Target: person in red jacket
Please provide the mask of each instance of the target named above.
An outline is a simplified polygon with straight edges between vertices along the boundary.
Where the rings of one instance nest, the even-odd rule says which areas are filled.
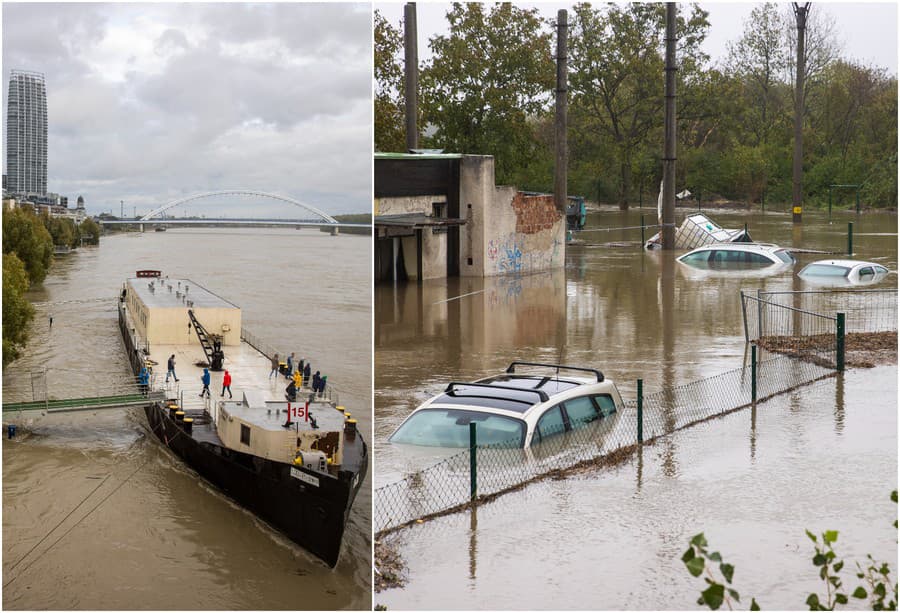
[[[232,398],[231,384],[232,380],[230,373],[225,369],[223,379],[223,388],[220,396],[224,396],[225,391],[227,390],[229,394],[229,398]]]

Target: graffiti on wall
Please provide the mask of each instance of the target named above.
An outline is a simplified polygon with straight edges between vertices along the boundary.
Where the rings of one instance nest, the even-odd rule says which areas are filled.
[[[488,245],[488,258],[492,262],[495,272],[506,273],[512,273],[521,272],[523,269],[524,246],[522,240],[512,233],[501,239],[491,239]]]
[[[511,233],[503,237],[490,240],[487,249],[487,256],[490,263],[488,267],[489,274],[507,274],[543,270],[557,266],[562,254],[562,243],[558,238],[554,238],[553,243],[545,249],[529,250],[525,243],[523,235],[519,233]]]

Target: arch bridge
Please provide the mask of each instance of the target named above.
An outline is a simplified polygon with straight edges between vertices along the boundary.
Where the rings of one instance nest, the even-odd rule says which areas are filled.
[[[342,224],[326,213],[313,206],[285,196],[265,192],[246,190],[224,190],[197,194],[172,201],[154,210],[140,218],[139,221],[150,221],[169,209],[195,200],[228,196],[240,196],[269,198],[296,206],[309,212],[322,219],[324,223],[320,225],[331,224],[337,226]]]

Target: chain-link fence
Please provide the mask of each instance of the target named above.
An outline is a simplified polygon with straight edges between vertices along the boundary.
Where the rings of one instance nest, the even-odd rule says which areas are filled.
[[[768,350],[825,366],[843,369],[845,341],[857,341],[853,345],[868,344],[879,341],[874,336],[897,331],[897,289],[883,290],[840,290],[759,292],[755,295],[741,292],[745,339]]]
[[[479,446],[476,438],[474,448],[451,451],[445,460],[375,490],[373,522],[377,533],[388,532],[416,521],[453,512],[523,486],[532,481],[571,472],[583,466],[613,464],[629,457],[640,445],[797,388],[833,374],[839,366],[838,317],[810,309],[845,309],[855,331],[896,330],[896,290],[868,292],[802,292],[799,298],[792,293],[772,293],[755,296],[742,293],[745,330],[749,340],[758,343],[763,349],[753,348],[749,364],[712,377],[646,394],[641,393],[610,416],[544,434],[542,443],[523,449],[519,439],[501,445]]]
[[[474,495],[480,501],[517,489],[534,480],[551,477],[589,465],[613,464],[626,458],[641,444],[702,422],[750,406],[755,396],[759,401],[833,374],[833,369],[811,362],[803,362],[779,355],[768,355],[765,360],[712,377],[645,395],[627,403],[617,412],[589,423],[575,424],[571,431],[562,427],[545,434],[540,444],[522,450],[518,439],[503,445],[476,446],[474,466],[470,449],[459,451],[437,464],[411,474],[399,481],[376,489],[374,508],[374,524],[377,532],[389,531],[421,519],[453,512],[469,505]]]
[[[793,307],[820,314],[844,313],[846,317],[846,333],[867,332],[896,331],[898,322],[898,289],[838,289],[811,291],[796,291],[758,292],[758,299]]]

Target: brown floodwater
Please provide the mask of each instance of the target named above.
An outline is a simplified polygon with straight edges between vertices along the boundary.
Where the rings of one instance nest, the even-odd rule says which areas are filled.
[[[139,408],[55,415],[18,422],[29,432],[13,441],[3,440],[3,608],[10,609],[368,609],[371,605],[371,474],[367,476],[352,509],[338,566],[333,570],[217,492],[155,441]],[[130,376],[116,321],[116,297],[124,280],[138,269],[160,269],[166,274],[189,278],[243,308],[243,325],[270,347],[310,358],[340,393],[341,402],[358,418],[361,431],[371,441],[371,238],[358,236],[333,237],[312,230],[174,229],[167,232],[103,237],[100,248],[85,248],[57,260],[45,283],[29,295],[38,305],[30,342],[22,357],[3,371],[3,401],[31,399],[31,373],[46,369],[47,393],[59,397],[93,394],[115,379]]]
[[[841,552],[896,560],[896,539],[891,524],[897,513],[888,496],[897,483],[897,389],[896,366],[850,372],[776,398],[760,406],[666,438],[622,466],[575,478],[538,483],[479,508],[477,514],[461,513],[407,529],[393,537],[409,566],[408,586],[378,594],[375,601],[394,609],[423,608],[499,609],[694,608],[701,587],[684,570],[679,558],[693,533],[706,531],[714,546],[735,559],[742,594],[769,595],[767,607],[800,608],[816,581],[804,530],[842,529]],[[515,359],[597,367],[629,398],[635,397],[636,379],[643,378],[646,394],[741,367],[748,358],[741,315],[740,291],[814,290],[795,275],[807,262],[842,255],[800,254],[795,267],[762,274],[698,273],[674,261],[674,254],[639,250],[640,230],[580,233],[578,243],[567,247],[565,270],[521,276],[375,286],[375,487],[396,481],[425,461],[386,442],[387,438],[416,405],[441,390],[447,381],[471,379],[496,372]],[[711,218],[727,229],[748,226],[754,240],[792,247],[846,253],[848,221],[854,222],[854,258],[881,262],[893,272],[875,288],[897,288],[897,219],[895,214],[821,214],[805,213],[803,226],[795,228],[787,214],[709,211]],[[607,210],[589,214],[588,229],[634,226],[655,217],[655,210],[622,212]]]

